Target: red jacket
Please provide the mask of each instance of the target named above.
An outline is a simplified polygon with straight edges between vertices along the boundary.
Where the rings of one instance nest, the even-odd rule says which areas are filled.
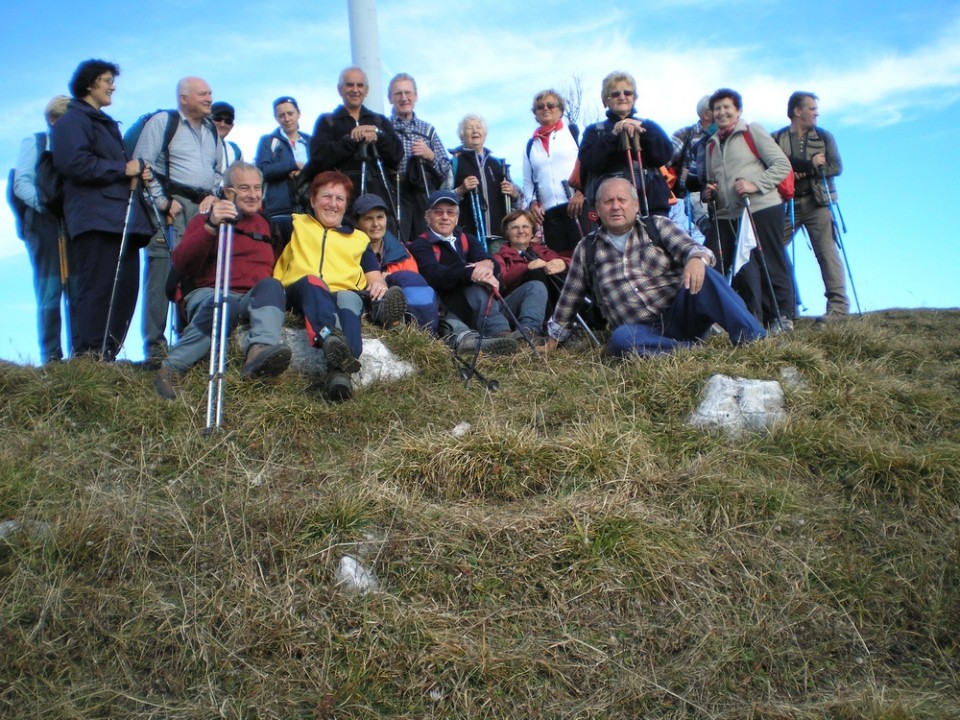
[[[230,271],[230,292],[244,294],[263,278],[271,276],[276,259],[274,248],[270,241],[270,227],[268,222],[261,214],[241,216],[235,226],[232,247],[232,255]],[[194,287],[215,287],[218,236],[209,234],[204,225],[209,216],[205,214],[197,214],[188,224],[182,239],[172,253],[172,264],[176,271],[192,281]],[[259,239],[244,233],[259,234]]]
[[[495,255],[494,259],[501,269],[500,282],[505,295],[524,283],[524,277],[528,270],[528,260],[521,256],[519,252],[505,242]],[[542,243],[534,242],[528,246],[527,252],[532,251],[541,259],[548,262],[554,259],[562,259],[569,269],[569,261]]]

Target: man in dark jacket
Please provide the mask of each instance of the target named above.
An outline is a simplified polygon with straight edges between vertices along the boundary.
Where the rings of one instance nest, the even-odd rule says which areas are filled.
[[[396,214],[395,194],[384,184],[379,167],[383,168],[388,185],[395,185],[397,171],[403,158],[404,151],[402,143],[395,130],[387,118],[368,109],[363,103],[370,89],[365,71],[357,67],[349,67],[341,72],[337,88],[344,103],[330,113],[321,115],[316,122],[310,144],[310,160],[303,171],[308,180],[324,170],[337,170],[348,176],[354,184],[357,196],[367,193],[377,194],[391,203],[391,231],[397,233],[397,228],[393,220]],[[352,211],[352,203],[347,209],[348,216]]]
[[[179,378],[192,366],[208,354],[210,348],[218,254],[218,237],[224,223],[233,224],[234,228],[228,284],[228,326],[232,329],[240,319],[250,319],[250,341],[242,371],[243,377],[264,377],[279,374],[287,368],[291,358],[291,350],[280,342],[286,303],[283,286],[271,276],[276,255],[272,244],[269,223],[259,212],[262,199],[262,175],[255,166],[241,161],[233,164],[225,182],[225,192],[236,199],[215,201],[208,214],[199,214],[192,219],[172,256],[173,269],[180,275],[188,323],[179,340],[170,350],[155,378],[155,385],[159,394],[168,399],[176,398]]]
[[[457,352],[473,352],[479,341],[481,349],[492,354],[510,354],[516,350],[516,340],[498,302],[490,297],[493,290],[499,291],[498,266],[474,236],[465,234],[457,224],[459,216],[458,197],[454,191],[444,190],[432,192],[428,199],[426,215],[428,230],[414,241],[410,248],[421,274],[439,295],[445,311],[442,315],[440,333]],[[477,333],[482,327],[482,340]],[[544,290],[543,301],[545,306],[546,294]]]

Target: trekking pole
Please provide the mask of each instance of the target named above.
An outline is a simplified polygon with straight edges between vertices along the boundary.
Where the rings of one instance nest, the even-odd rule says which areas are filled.
[[[177,328],[177,308],[175,302],[171,301],[168,304],[169,308],[168,317],[169,332],[168,345],[172,346],[179,335]],[[164,236],[171,259],[174,248],[174,227],[172,223],[168,223],[165,227]]]
[[[509,165],[505,160],[501,160],[501,166],[504,179],[512,183],[509,172]],[[504,193],[504,199],[506,214],[509,214],[512,210],[512,196],[508,193]]]
[[[625,131],[621,131],[620,136],[620,149],[626,151],[627,166],[629,173],[629,179],[634,186],[639,192],[639,187],[633,163],[633,158],[631,154],[630,139]]]
[[[499,302],[501,306],[532,351],[538,358],[543,359],[543,356],[537,352],[536,348],[526,329],[521,325],[516,315],[508,305],[498,289],[491,288],[492,296]]]
[[[561,183],[569,204],[569,202],[573,197],[576,192],[572,189],[568,180],[562,180]],[[573,218],[574,219],[581,241],[585,236],[582,226],[579,214]]]
[[[640,179],[640,186],[638,189],[641,199],[643,211],[642,217],[647,217],[650,215],[648,198],[647,197],[645,182],[645,175],[642,157],[640,138],[639,131],[630,138],[631,144],[636,154],[637,169]]]
[[[488,250],[486,232],[481,203],[478,191],[475,188],[469,191],[471,198],[471,202],[478,238],[485,252]]]
[[[483,334],[491,311],[494,298],[493,293],[489,292],[488,298],[483,316],[482,316],[478,331],[477,343],[473,355],[472,360],[467,370],[467,374],[465,378],[465,387],[469,385],[470,379],[475,376],[481,377],[477,375],[477,365],[483,338]]]
[[[724,278],[728,279],[728,283],[732,283],[732,278],[727,278],[723,251],[723,247],[720,236],[719,221],[716,202],[713,198],[709,202],[709,211],[712,216],[717,245],[717,257],[719,261],[720,271]]]
[[[774,290],[772,280],[766,262],[762,245],[750,207],[749,196],[743,195],[742,199],[747,210],[747,214],[757,245],[759,263],[768,287],[769,292],[776,316],[776,322],[781,331],[785,330],[783,324],[779,306]]]
[[[601,347],[600,341],[579,312],[575,313],[575,319],[588,337],[594,347]],[[563,287],[558,278],[554,275],[544,273],[545,276],[561,294]],[[528,248],[519,254],[529,262],[539,257],[532,251]],[[584,302],[588,305],[593,305],[589,297],[585,297]]]
[[[230,222],[222,222],[219,227],[214,293],[207,395],[206,425],[203,431],[204,437],[209,437],[214,430],[222,426],[227,343],[229,332],[229,285],[234,229]]]
[[[144,161],[140,159],[140,173],[130,179],[130,190],[122,233],[117,265],[108,308],[106,324],[101,349],[100,357],[101,361],[107,360],[107,348],[111,335],[111,329],[122,265],[127,248],[135,194],[139,185],[144,166]],[[122,336],[116,340],[116,347],[110,359],[114,359],[121,348],[126,335],[126,327]]]
[[[72,337],[71,306],[69,286],[69,267],[67,251],[65,221],[61,219],[58,224],[58,247],[60,276],[64,310],[63,314],[66,333],[66,356],[70,357],[72,353]]]
[[[424,188],[425,195],[428,199],[430,194],[430,189],[427,176],[425,165],[423,158],[417,157],[416,160],[418,164],[422,181]]]
[[[468,383],[471,377],[476,377],[478,381],[484,384],[485,389],[491,392],[496,392],[500,386],[498,381],[494,379],[489,379],[484,375],[475,367],[471,368],[471,365],[463,358],[458,355],[454,352],[452,356],[455,365],[458,365],[458,375]]]
[[[400,224],[397,204],[392,191],[381,159],[376,144],[372,143],[367,143],[367,147],[371,155],[378,170],[379,176],[387,196],[386,200],[391,212],[396,228],[398,238],[403,244],[404,240]]]
[[[838,218],[844,234],[847,229],[838,205],[834,200],[830,192],[829,187],[823,167],[818,168],[821,179],[828,202],[828,206],[830,210],[832,222],[831,222],[834,240],[841,251],[855,301],[857,308],[858,315],[862,316],[862,312],[857,293],[851,269],[845,248],[838,225]]]
[[[368,152],[369,145],[364,141],[360,146],[361,172],[361,185],[360,194],[362,195],[367,194],[367,179],[368,169],[367,165],[369,158],[369,150]]]

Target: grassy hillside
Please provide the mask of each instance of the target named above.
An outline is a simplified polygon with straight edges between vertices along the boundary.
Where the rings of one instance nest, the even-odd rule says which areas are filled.
[[[613,364],[591,351],[481,360],[483,369],[502,383],[498,394],[462,385],[444,347],[410,331],[384,340],[422,370],[417,377],[364,390],[341,407],[325,404],[307,379],[287,375],[270,385],[240,383],[235,355],[228,382],[227,430],[206,441],[202,436],[205,371],[190,374],[184,402],[159,400],[147,372],[81,361],[47,369],[0,365],[0,519],[16,519],[22,529],[0,545],[0,716],[7,718],[307,719],[398,718],[762,718],[766,720],[960,718],[960,311],[895,311],[818,329],[804,324],[794,334],[734,351],[720,340],[672,357]],[[785,388],[789,419],[771,432],[733,440],[685,426],[708,378],[717,373],[772,380],[795,367],[803,382]],[[336,586],[336,568],[345,553],[360,556],[379,576],[381,591],[359,596]],[[464,420],[473,427],[459,438],[450,431]]]

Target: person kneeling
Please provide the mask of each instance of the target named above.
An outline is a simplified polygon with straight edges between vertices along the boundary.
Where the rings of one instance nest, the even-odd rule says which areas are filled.
[[[155,378],[157,393],[168,399],[176,398],[178,381],[185,372],[209,353],[214,309],[219,234],[225,223],[234,224],[230,263],[227,322],[231,331],[241,319],[250,322],[250,341],[242,371],[244,378],[268,377],[282,373],[290,364],[291,350],[280,342],[286,299],[281,283],[271,276],[276,256],[272,244],[269,223],[259,212],[262,199],[262,175],[254,165],[238,161],[229,168],[224,191],[235,196],[235,200],[217,200],[208,214],[195,216],[188,225],[181,241],[172,253],[172,266],[185,293],[184,301],[187,324],[178,342],[169,352]]]
[[[638,221],[639,203],[636,189],[624,178],[611,178],[602,183],[597,193],[597,211],[602,225],[577,245],[563,290],[554,313],[548,322],[549,339],[545,348],[551,350],[565,338],[574,320],[577,309],[591,290],[604,317],[613,329],[607,348],[612,356],[663,354],[703,339],[714,322],[728,332],[732,344],[742,345],[765,337],[766,333],[741,299],[712,266],[715,260],[711,251],[695,242],[668,218],[651,216]]]

